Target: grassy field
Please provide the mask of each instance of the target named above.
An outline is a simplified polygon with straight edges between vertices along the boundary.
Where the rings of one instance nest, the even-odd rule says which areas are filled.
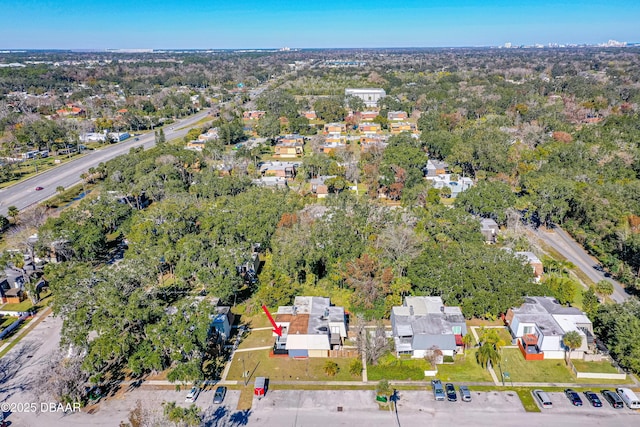
[[[462,382],[474,382],[493,381],[488,371],[480,366],[476,360],[476,349],[470,349],[466,351],[465,355],[458,355],[455,360],[455,364],[446,364],[438,365],[438,372],[437,377],[443,381]]]
[[[433,369],[428,361],[421,359],[399,359],[390,354],[379,360],[377,366],[367,365],[367,373],[369,381],[378,381],[383,379],[392,380],[425,380],[424,371]]]
[[[594,362],[587,362],[580,360],[571,360],[574,366],[578,372],[593,373],[618,373],[617,369],[608,361]]]
[[[258,351],[240,352],[235,355],[227,377],[230,380],[244,381],[242,374],[243,368],[251,373],[250,383],[258,376],[264,376],[273,381],[355,381],[360,380],[361,376],[352,376],[349,372],[349,365],[353,359],[347,358],[333,358],[329,360],[338,364],[338,373],[332,377],[325,375],[324,366],[329,359],[323,358],[293,359],[286,357],[269,357],[270,350],[260,350]]]
[[[502,371],[509,372],[512,382],[545,382],[556,383],[561,382],[565,383],[570,382],[574,382],[575,378],[567,366],[564,360],[554,360],[526,361],[518,348],[514,349],[503,349],[502,366]],[[496,368],[496,373],[500,376],[500,372]]]

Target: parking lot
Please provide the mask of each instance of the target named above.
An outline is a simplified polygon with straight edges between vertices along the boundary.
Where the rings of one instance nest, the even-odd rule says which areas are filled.
[[[596,393],[602,402],[602,407],[593,407],[588,401],[582,392],[578,392],[579,395],[584,405],[577,407],[573,405],[563,392],[547,392],[553,404],[553,408],[542,408],[538,400],[534,398],[534,399],[543,412],[561,412],[587,414],[596,416],[599,415],[607,415],[612,416],[627,412],[640,415],[637,411],[630,410],[626,405],[622,408],[616,409],[611,406],[602,395],[599,390],[591,390]]]

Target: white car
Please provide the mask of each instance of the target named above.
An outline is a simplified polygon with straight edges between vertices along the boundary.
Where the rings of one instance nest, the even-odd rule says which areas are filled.
[[[185,401],[186,402],[192,403],[196,401],[198,396],[199,396],[200,390],[199,388],[194,386],[187,395]]]

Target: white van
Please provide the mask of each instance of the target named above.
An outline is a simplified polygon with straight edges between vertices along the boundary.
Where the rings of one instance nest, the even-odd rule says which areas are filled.
[[[544,408],[549,408],[553,407],[553,405],[548,395],[545,391],[537,389],[532,392],[533,394],[539,402]]]
[[[621,398],[627,406],[631,409],[640,409],[640,400],[632,390],[628,388],[618,388],[616,391]]]

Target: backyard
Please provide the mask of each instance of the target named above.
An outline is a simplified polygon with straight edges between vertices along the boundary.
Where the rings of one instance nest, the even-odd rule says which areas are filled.
[[[618,373],[617,369],[612,365],[610,361],[591,362],[587,362],[582,360],[571,360],[574,366],[578,372],[593,373]]]

